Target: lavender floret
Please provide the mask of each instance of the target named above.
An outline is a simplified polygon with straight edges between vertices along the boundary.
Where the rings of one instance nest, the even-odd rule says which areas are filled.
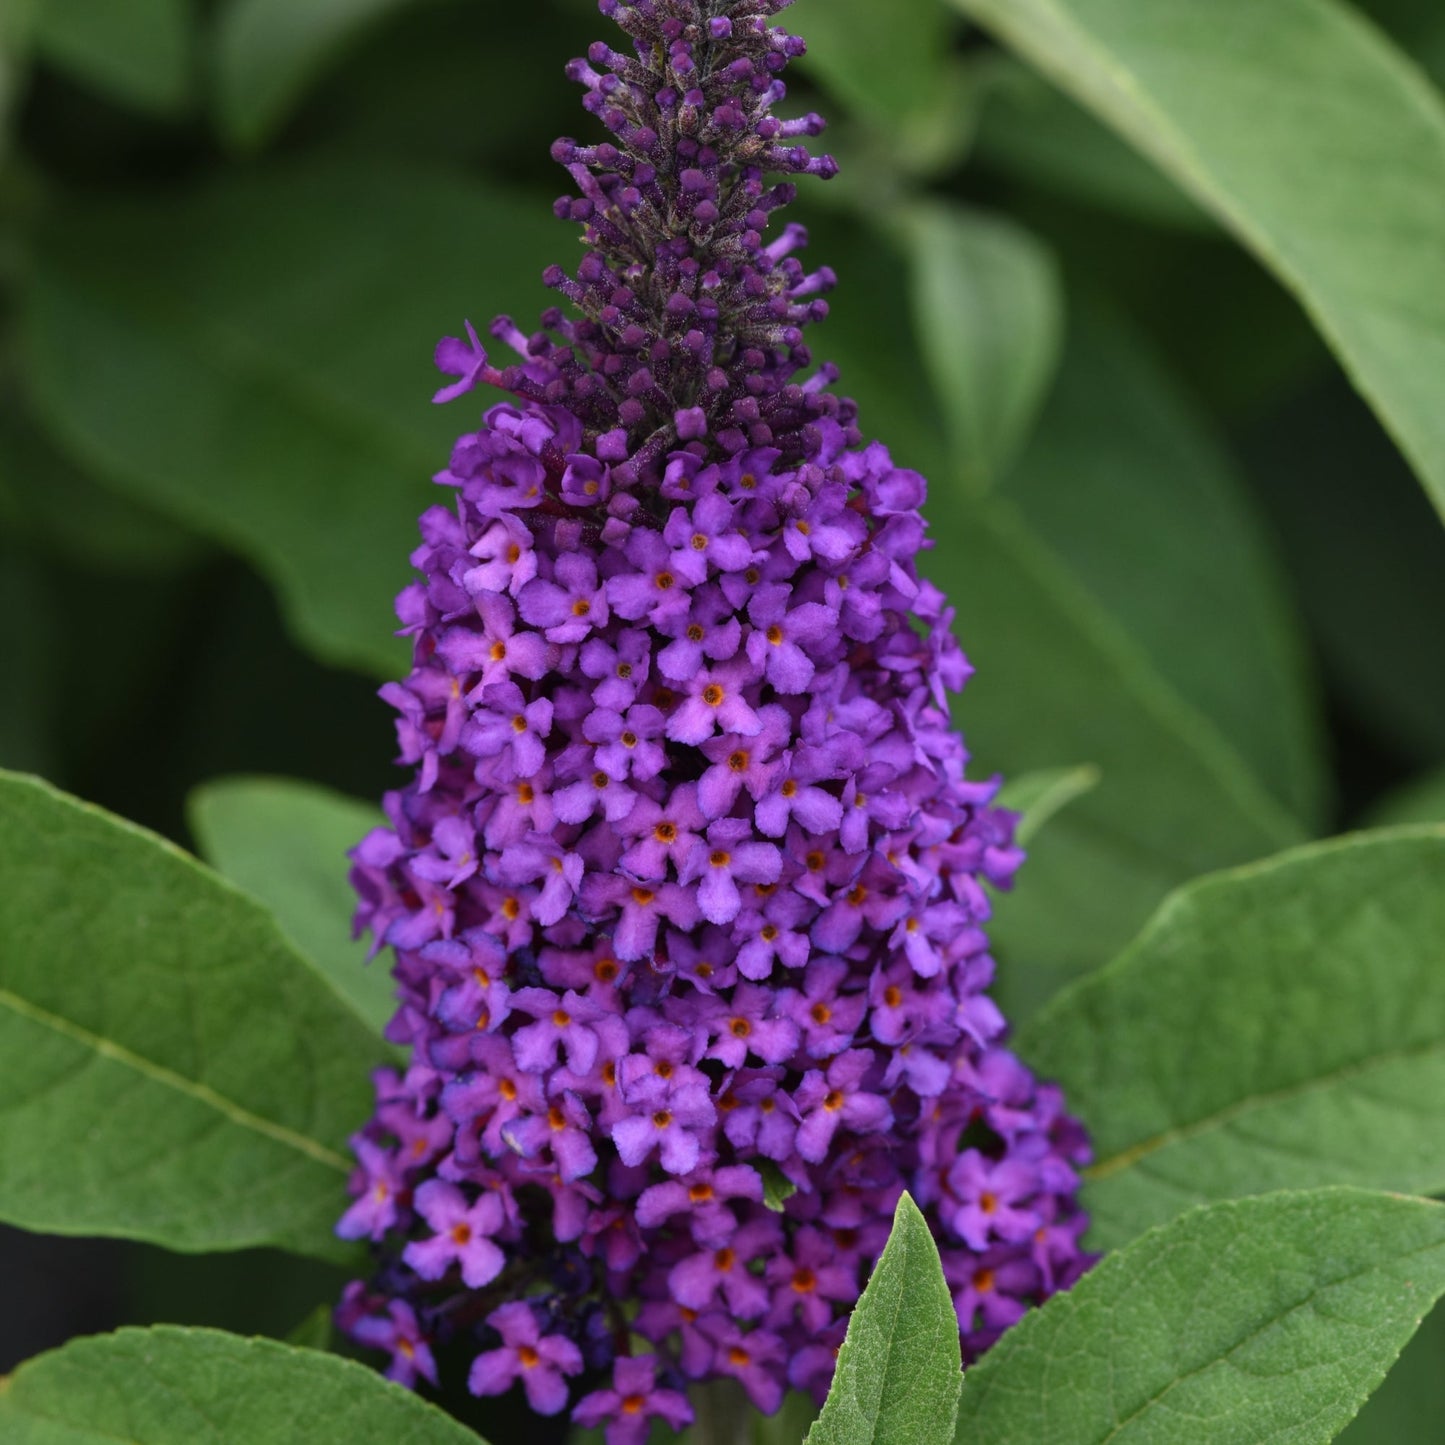
[[[834,163],[796,143],[823,123],[775,119],[783,69],[803,44],[767,23],[789,0],[599,0],[633,42],[630,56],[600,44],[569,68],[613,142],[553,148],[580,190],[556,209],[583,226],[588,249],[575,277],[547,272],[579,318],[552,311],[530,338],[504,318],[491,329],[520,359],[497,368],[474,332],[437,348],[448,401],[484,382],[512,394],[457,444],[438,482],[456,495],[422,516],[417,581],[397,601],[415,648],[412,675],[387,689],[411,783],[385,798],[389,822],[354,850],[359,926],[395,952],[399,1005],[387,1036],[412,1050],[408,1069],[378,1074],[378,1113],[357,1139],[356,1200],[338,1230],[376,1242],[378,1280],[349,1288],[339,1319],[355,1338],[392,1349],[395,1377],[436,1379],[432,1345],[470,1341],[472,1389],[488,1395],[521,1383],[535,1409],[606,1426],[609,1445],[643,1440],[652,1417],[687,1424],[686,1385],[731,1376],[768,1412],[790,1387],[825,1394],[839,1343],[902,1190],[911,1190],[938,1238],[968,1359],[1087,1266],[1076,1189],[1089,1144],[1061,1100],[1003,1047],[1005,1020],[990,999],[987,884],[1007,889],[1022,858],[993,781],[972,781],[946,703],[969,676],[942,593],[918,575],[925,482],[863,439],[827,365],[813,371],[802,328],[825,314],[832,273],[803,271],[801,227],[769,227],[794,192],[772,174],[831,176]]]

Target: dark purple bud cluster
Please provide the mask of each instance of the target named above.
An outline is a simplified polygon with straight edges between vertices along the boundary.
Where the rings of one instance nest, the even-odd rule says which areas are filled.
[[[634,40],[636,62],[600,47],[577,72],[618,146],[560,146],[584,193],[564,210],[584,222],[594,249],[567,291],[586,319],[549,324],[505,373],[491,367],[476,340],[443,342],[444,400],[486,380],[515,393],[459,441],[439,481],[456,495],[423,516],[418,581],[398,601],[416,652],[408,681],[387,687],[411,783],[385,800],[390,822],[355,850],[360,924],[394,952],[400,1006],[388,1036],[413,1050],[407,1071],[379,1075],[377,1116],[357,1138],[356,1199],[339,1230],[377,1243],[378,1279],[349,1289],[339,1318],[358,1340],[390,1349],[397,1379],[436,1378],[434,1344],[469,1342],[475,1393],[523,1387],[534,1409],[606,1427],[609,1445],[642,1441],[653,1418],[686,1424],[688,1383],[732,1376],[769,1412],[789,1387],[824,1393],[844,1329],[905,1187],[935,1229],[969,1358],[1084,1267],[1076,1171],[1089,1149],[1056,1088],[1040,1084],[1002,1044],[1006,1024],[990,997],[986,883],[1007,888],[1021,859],[992,781],[972,782],[946,703],[969,675],[942,594],[918,575],[925,483],[876,444],[860,447],[849,409],[816,385],[790,384],[824,277],[809,278],[762,232],[789,189],[762,185],[767,170],[829,171],[788,142],[797,131],[770,118],[782,65],[801,46],[764,22],[785,0],[600,0]]]

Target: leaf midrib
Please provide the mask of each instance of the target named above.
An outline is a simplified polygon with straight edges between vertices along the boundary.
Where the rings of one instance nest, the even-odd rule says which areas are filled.
[[[352,1167],[344,1157],[315,1139],[256,1114],[224,1096],[207,1085],[188,1078],[82,1026],[39,1007],[8,990],[0,989],[0,1007],[82,1045],[98,1056],[139,1074],[150,1081],[188,1097],[217,1113],[235,1125],[287,1147],[328,1168],[348,1176]]]

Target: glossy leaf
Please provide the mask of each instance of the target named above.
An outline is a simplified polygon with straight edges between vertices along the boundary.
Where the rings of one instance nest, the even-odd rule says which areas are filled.
[[[286,1445],[303,1439],[309,1445],[479,1445],[478,1437],[420,1397],[352,1361],[263,1339],[246,1339],[216,1331],[161,1326],[80,1339],[24,1363],[0,1390],[0,1437],[9,1445],[90,1445],[121,1440],[134,1445]]]
[[[266,911],[165,841],[26,777],[0,773],[0,938],[0,1053],[10,1082],[0,1103],[0,1219],[50,1233],[119,1235],[192,1252],[270,1244],[326,1258],[349,1256],[330,1228],[345,1203],[346,1137],[367,1115],[378,1042],[283,937]]]
[[[443,499],[428,479],[446,463],[454,436],[475,424],[486,398],[432,409],[432,352],[438,336],[458,333],[469,313],[483,330],[493,312],[509,305],[525,318],[549,297],[537,279],[545,261],[574,243],[542,204],[519,205],[476,184],[409,168],[321,163],[224,179],[175,199],[139,204],[81,201],[60,208],[40,233],[24,302],[23,346],[33,390],[53,433],[99,479],[242,551],[277,585],[296,635],[325,658],[392,676],[404,668],[407,650],[394,635],[391,599],[406,581],[417,514]]]
[[[1093,1244],[1112,1247],[1195,1203],[1292,1187],[1347,1183],[1423,1194],[1445,1189],[1445,1028],[1445,827],[1351,836],[1203,880],[1171,898],[1134,945],[1112,964],[1062,994],[1022,1030],[1015,1044],[1024,1057],[1064,1085],[1072,1107],[1090,1124],[1097,1159],[1087,1176]]]
[[[351,938],[351,920],[356,900],[348,881],[347,851],[384,820],[378,809],[321,787],[286,779],[239,777],[214,781],[194,791],[188,801],[188,819],[203,856],[225,876],[271,908],[285,932],[373,1030],[380,1032],[395,1011],[393,987],[384,958],[367,964],[368,943]]]
[[[389,13],[403,9],[414,0],[228,0],[217,16],[215,39],[216,106],[221,129],[230,142],[246,149],[262,143],[278,130],[310,84],[348,45]]]
[[[1100,772],[1091,765],[1026,773],[1009,781],[999,793],[998,805],[1022,815],[1015,833],[1016,842],[1025,845],[1060,811],[1098,785]]]
[[[957,5],[1120,131],[1222,221],[1299,298],[1415,468],[1439,510],[1445,511],[1445,104],[1424,78],[1378,31],[1337,0],[1218,0],[1207,7],[1181,0],[954,0]]]
[[[183,109],[191,95],[193,62],[192,5],[187,0],[33,0],[35,8],[34,41],[40,56],[124,102],[151,111],[169,114]]]
[[[1046,248],[1022,228],[1005,219],[950,206],[934,205],[913,208],[904,223],[910,254],[915,325],[947,422],[957,474],[969,485],[983,490],[995,481],[1026,438],[1057,364],[1062,334],[1063,296],[1055,265]]]
[[[1331,1440],[1376,1387],[1445,1285],[1445,1206],[1351,1189],[1324,1189],[1214,1204],[1187,1214],[1106,1258],[1085,1278],[1013,1327],[966,1375],[959,1416],[958,1445],[1104,1445],[1260,1445],[1314,1445]]]
[[[906,1440],[911,1445],[949,1445],[962,1381],[958,1322],[936,1247],[924,1218],[906,1192],[897,1207],[890,1239],[851,1318],[827,1400],[804,1445],[888,1445]]]

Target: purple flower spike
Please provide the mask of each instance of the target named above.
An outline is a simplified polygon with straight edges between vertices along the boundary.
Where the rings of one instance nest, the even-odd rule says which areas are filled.
[[[967,1361],[1087,1267],[1077,1181],[1090,1146],[1061,1097],[1006,1050],[986,932],[992,888],[1008,888],[1022,859],[993,779],[973,780],[948,704],[970,675],[942,592],[919,576],[925,482],[864,436],[829,364],[813,369],[805,328],[824,316],[833,273],[804,267],[805,231],[780,219],[796,178],[835,170],[805,147],[822,121],[772,115],[801,42],[770,22],[790,0],[598,0],[626,39],[572,62],[593,136],[553,147],[573,186],[556,211],[584,229],[580,264],[544,274],[563,302],[533,335],[501,317],[490,334],[517,359],[497,366],[472,329],[438,348],[445,401],[485,384],[509,394],[458,440],[436,480],[451,502],[427,510],[398,614],[414,649],[410,676],[385,688],[409,780],[353,855],[359,927],[393,952],[398,1007],[386,1037],[412,1052],[407,1071],[378,1073],[376,1115],[354,1139],[353,1201],[337,1230],[372,1243],[376,1283],[348,1287],[337,1321],[406,1384],[437,1380],[431,1340],[472,1348],[471,1390],[496,1395],[520,1382],[533,1409],[605,1429],[608,1445],[641,1445],[653,1423],[690,1424],[686,1385],[730,1377],[769,1412],[790,1388],[825,1394],[848,1319],[907,1188],[937,1236]],[[576,1398],[579,1375],[612,1383]]]

